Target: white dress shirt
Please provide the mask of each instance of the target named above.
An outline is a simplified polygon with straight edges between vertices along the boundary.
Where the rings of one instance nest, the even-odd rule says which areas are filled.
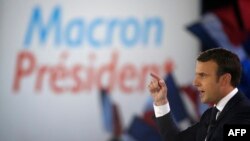
[[[216,108],[220,111],[217,112],[216,118],[217,120],[217,118],[220,113],[224,108],[225,106],[228,102],[238,91],[238,89],[236,88],[234,89],[227,95],[221,99],[218,103],[218,104],[213,105],[217,107]]]

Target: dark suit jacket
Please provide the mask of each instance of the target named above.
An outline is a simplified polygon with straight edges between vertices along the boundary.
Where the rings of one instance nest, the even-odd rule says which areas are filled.
[[[250,124],[250,103],[248,99],[242,94],[238,92],[236,95],[231,98],[219,115],[213,127],[212,128],[212,133],[209,135],[207,135],[207,129],[209,124],[211,113],[212,108],[210,108],[204,112],[199,122],[185,130],[181,132],[178,129],[171,115],[171,112],[161,117],[157,118],[156,119],[158,125],[160,130],[160,132],[164,141],[205,141],[205,137],[207,136],[207,141],[223,141],[223,125],[226,124]]]

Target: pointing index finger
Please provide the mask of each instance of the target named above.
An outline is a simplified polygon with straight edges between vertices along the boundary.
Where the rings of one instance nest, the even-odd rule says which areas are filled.
[[[150,75],[158,81],[161,79],[158,75],[154,73],[150,73]]]

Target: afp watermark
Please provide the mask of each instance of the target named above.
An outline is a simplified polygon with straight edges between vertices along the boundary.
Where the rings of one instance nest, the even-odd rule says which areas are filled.
[[[241,124],[227,125],[228,124],[224,125],[223,131],[224,141],[230,141],[234,140],[245,141],[249,141],[250,139],[250,124],[246,125],[247,124]]]

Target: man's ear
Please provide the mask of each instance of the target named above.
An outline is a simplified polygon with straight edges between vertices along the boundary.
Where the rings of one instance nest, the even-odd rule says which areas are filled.
[[[222,75],[221,78],[221,82],[223,86],[225,86],[229,84],[230,86],[231,82],[231,74],[227,73],[226,73]]]

